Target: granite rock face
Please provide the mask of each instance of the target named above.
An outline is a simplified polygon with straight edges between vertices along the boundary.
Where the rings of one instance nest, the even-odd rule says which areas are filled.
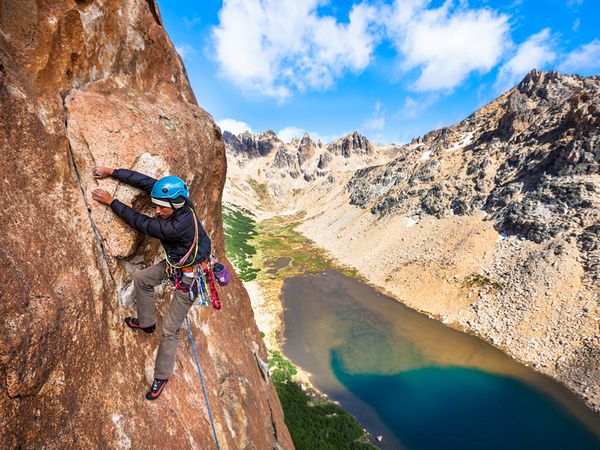
[[[381,215],[400,213],[414,215],[432,215],[439,218],[455,214],[469,214],[481,209],[487,211],[499,231],[521,236],[539,243],[576,229],[592,226],[600,220],[598,206],[600,186],[597,179],[600,166],[600,77],[584,78],[532,71],[518,86],[456,125],[432,132],[403,147],[398,158],[386,166],[358,171],[346,187],[351,203]]]
[[[109,179],[97,181],[90,176],[95,164],[136,169],[157,177],[169,173],[185,178],[207,233],[212,237],[216,256],[225,263],[221,214],[221,198],[226,169],[225,151],[221,134],[209,114],[197,106],[182,63],[164,29],[154,0],[108,0],[96,2],[6,1],[0,3],[0,95],[1,195],[6,198],[0,243],[1,263],[0,312],[2,316],[0,359],[0,444],[5,448],[148,448],[213,447],[211,427],[188,341],[182,338],[174,376],[160,400],[152,404],[142,397],[151,380],[154,357],[160,335],[136,335],[123,326],[122,319],[131,313],[131,283],[134,272],[160,259],[159,241],[141,236],[127,227],[106,207],[91,200],[91,190],[99,186],[144,212],[148,207],[147,198],[138,191]],[[222,290],[223,310],[194,310],[190,315],[221,448],[293,448],[272,383],[263,379],[257,360],[268,358],[245,291],[236,276],[231,284]],[[160,316],[168,309],[169,294],[161,291],[156,298]]]
[[[327,150],[335,155],[340,155],[345,158],[349,158],[353,155],[360,154],[372,154],[374,150],[372,145],[367,138],[356,131],[328,145]]]

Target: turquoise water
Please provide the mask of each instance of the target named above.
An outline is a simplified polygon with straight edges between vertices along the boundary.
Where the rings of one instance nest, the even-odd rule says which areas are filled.
[[[447,327],[394,301],[360,282],[332,271],[287,280],[283,290],[285,334],[284,353],[295,363],[312,374],[313,383],[357,417],[373,436],[382,435],[384,441],[373,443],[384,448],[429,449],[600,449],[600,419],[562,386],[516,362],[485,342]]]
[[[543,394],[517,380],[488,373],[480,370],[458,367],[429,367],[386,376],[374,374],[351,374],[346,371],[337,352],[332,352],[332,370],[339,381],[353,394],[372,405],[383,422],[391,429],[407,449],[563,449],[600,449],[600,441],[572,416]]]

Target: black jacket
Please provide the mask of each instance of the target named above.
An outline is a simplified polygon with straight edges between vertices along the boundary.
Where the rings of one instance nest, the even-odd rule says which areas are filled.
[[[193,211],[194,204],[187,198],[185,206],[175,210],[172,216],[167,219],[152,218],[140,213],[116,199],[111,202],[111,209],[129,225],[140,232],[160,240],[171,262],[175,264],[187,253],[193,243],[195,232]],[[114,169],[112,176],[121,182],[143,190],[150,194],[156,179],[128,169]],[[198,219],[198,252],[195,263],[201,262],[209,257],[211,252],[211,242]],[[193,252],[186,264],[191,263]]]

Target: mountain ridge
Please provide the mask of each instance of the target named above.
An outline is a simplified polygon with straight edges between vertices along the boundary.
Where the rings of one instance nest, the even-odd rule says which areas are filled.
[[[263,217],[290,212],[298,212],[301,222],[298,229],[340,261],[356,269],[366,280],[408,305],[425,312],[454,327],[478,334],[519,360],[565,383],[594,409],[600,412],[600,335],[596,318],[600,316],[600,183],[600,77],[581,77],[533,70],[519,84],[455,125],[431,131],[404,145],[390,147],[388,153],[361,155],[345,158],[322,152],[333,157],[325,177],[292,178],[270,170],[266,158],[241,162],[234,157],[236,169],[228,174],[225,196],[230,201],[240,201]],[[254,187],[244,185],[250,179],[260,184],[271,202],[257,201]],[[316,158],[317,171],[322,162]]]

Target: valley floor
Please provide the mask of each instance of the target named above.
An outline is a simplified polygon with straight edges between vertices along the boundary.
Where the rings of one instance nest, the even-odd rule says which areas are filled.
[[[291,212],[300,211],[301,223],[295,229],[325,250],[339,265],[354,268],[359,275],[374,286],[409,306],[436,318],[453,327],[481,336],[517,359],[560,381],[581,397],[595,411],[600,412],[600,304],[592,286],[586,286],[576,244],[565,241],[561,253],[548,259],[548,249],[529,241],[499,235],[483,212],[470,216],[455,216],[443,219],[396,216],[379,218],[368,211],[349,205],[340,187],[313,192],[292,202],[286,202],[285,220],[292,221]],[[282,281],[253,282],[249,286],[259,328],[266,333],[267,344],[274,348],[280,348],[282,333],[280,293]],[[276,211],[257,211],[260,218],[274,216]],[[257,204],[246,204],[249,209],[257,210]]]

